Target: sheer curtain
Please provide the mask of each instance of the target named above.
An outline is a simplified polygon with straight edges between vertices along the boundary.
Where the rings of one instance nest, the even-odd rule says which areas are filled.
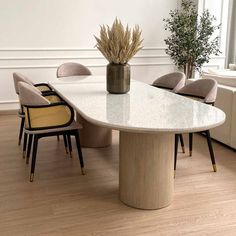
[[[226,65],[225,63],[226,68],[228,68],[230,63],[236,64],[236,0],[231,0],[229,11],[229,18],[228,33],[228,37],[226,55]]]

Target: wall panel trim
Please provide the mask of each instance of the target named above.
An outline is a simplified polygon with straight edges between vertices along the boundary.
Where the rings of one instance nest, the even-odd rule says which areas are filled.
[[[0,104],[13,104],[17,103],[18,105],[19,101],[17,100],[9,100],[5,101],[0,101]]]
[[[98,49],[94,48],[0,48],[0,51],[10,51],[8,52],[17,51],[98,51]],[[154,50],[164,50],[167,48],[163,46],[158,46],[160,47],[143,47],[142,49],[143,51]]]
[[[40,68],[41,69],[52,68],[56,68],[59,66],[57,65],[21,65],[23,66],[16,65],[13,65],[9,66],[0,66],[0,70],[3,69],[36,69]],[[163,66],[174,65],[173,63],[167,62],[169,63],[162,62],[158,62],[156,63],[130,63],[131,66]],[[87,67],[106,67],[107,64],[88,64]]]
[[[66,59],[64,60],[71,59],[106,59],[102,56],[59,56],[57,57],[0,57],[0,61],[4,61],[5,59],[6,61],[13,60],[55,60]],[[151,58],[169,58],[169,56],[167,55],[141,55],[137,56],[132,57],[135,58],[140,59]]]

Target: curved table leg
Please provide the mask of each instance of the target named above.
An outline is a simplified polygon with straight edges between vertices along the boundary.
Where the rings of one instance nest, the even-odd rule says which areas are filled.
[[[120,131],[120,157],[119,182],[120,200],[129,206],[142,209],[159,209],[168,206],[171,202],[173,197],[174,181],[174,165],[173,161],[174,147],[174,134],[168,133],[157,133],[153,134],[124,132]]]
[[[110,129],[95,125],[89,122],[77,113],[76,116],[76,120],[81,123],[83,127],[80,131],[80,142],[82,147],[98,148],[99,147],[106,147],[110,145],[111,145],[112,139],[112,130]]]

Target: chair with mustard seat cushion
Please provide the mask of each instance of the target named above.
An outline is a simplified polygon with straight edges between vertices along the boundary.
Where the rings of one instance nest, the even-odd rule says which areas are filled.
[[[44,137],[62,135],[71,135],[75,136],[79,158],[82,174],[84,174],[83,170],[84,166],[83,158],[81,149],[80,145],[79,134],[79,129],[82,128],[80,124],[74,121],[74,111],[68,104],[63,101],[58,102],[54,103],[50,103],[47,99],[40,94],[35,91],[31,86],[22,82],[18,83],[19,90],[19,94],[20,102],[23,108],[25,115],[25,123],[24,132],[32,136],[33,136],[33,149],[31,166],[30,179],[31,183],[33,181],[34,177],[36,158],[38,144],[38,140]]]
[[[185,96],[190,98],[210,105],[214,105],[216,99],[217,93],[217,83],[215,80],[211,79],[200,79],[186,85],[186,86],[179,90],[177,94]],[[202,132],[205,133],[207,140],[209,150],[211,158],[213,169],[215,173],[217,171],[213,149],[211,141],[210,131],[207,130]],[[192,155],[192,151],[193,133],[189,133],[189,153],[190,157]],[[177,157],[178,143],[178,138],[176,138],[175,153],[175,160],[174,169],[176,170]]]
[[[49,101],[47,102],[54,103],[55,103],[63,101],[63,100],[58,94],[53,91],[48,91],[50,92],[45,92],[42,94],[41,95]],[[70,153],[70,157],[72,157],[72,149],[70,137],[66,137],[66,135],[63,135],[63,137],[65,148],[66,154]],[[28,146],[27,151],[26,158],[26,162],[28,165],[30,153],[32,141],[32,138],[30,134],[29,137]],[[28,136],[24,137],[23,150],[23,159],[24,157],[26,148],[25,143],[27,141],[27,137]],[[57,137],[57,138],[59,142],[59,134]],[[69,152],[68,149],[68,144],[69,142]],[[33,86],[32,89],[34,88]],[[68,141],[67,140],[68,138]]]
[[[185,86],[186,78],[185,74],[177,71],[178,72],[174,72],[166,74],[156,79],[152,84],[152,86],[164,89],[175,93],[180,89]],[[176,136],[180,139],[180,141],[182,149],[182,152],[185,153],[185,150],[183,138],[182,134]]]
[[[58,102],[62,100],[54,91],[50,90],[49,89],[51,88],[44,85],[36,87],[35,86],[32,81],[31,81],[26,77],[18,73],[14,73],[13,75],[15,88],[16,93],[19,95],[19,91],[18,84],[20,82],[24,82],[26,87],[31,87],[31,89],[35,92],[33,93],[43,94],[44,97],[50,102]],[[21,104],[18,113],[18,115],[21,119],[20,129],[18,141],[18,145],[20,145],[23,134],[23,131],[25,119],[25,115],[23,111]],[[24,133],[23,152],[23,158],[25,158],[27,142],[28,137],[26,133]],[[28,161],[28,155],[27,153],[26,164]],[[29,135],[29,143],[32,139]],[[66,149],[67,153],[68,152],[67,150],[67,146]],[[47,89],[48,87],[48,90],[45,89]]]
[[[29,79],[25,76],[19,73],[13,73],[13,77],[15,90],[16,94],[19,95],[19,91],[18,84],[20,82],[24,82],[28,84],[36,87],[39,92],[44,92],[51,91],[51,89],[48,84],[44,83],[35,84]],[[18,146],[19,144],[20,146],[23,133],[24,121],[24,114],[21,108],[20,106],[20,109],[18,111],[18,115],[21,119],[20,129],[19,133],[18,142]]]
[[[57,70],[57,76],[58,78],[63,77],[75,76],[84,75],[90,75],[92,74],[90,70],[85,66],[81,64],[77,63],[69,62],[67,63],[65,63],[59,66]]]

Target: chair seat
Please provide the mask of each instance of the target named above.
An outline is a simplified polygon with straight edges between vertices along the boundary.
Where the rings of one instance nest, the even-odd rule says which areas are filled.
[[[69,126],[58,128],[47,129],[37,130],[29,130],[25,128],[24,131],[28,134],[34,134],[32,135],[38,134],[42,134],[60,132],[69,131],[71,130],[82,129],[82,125],[79,123],[75,121],[73,121]]]

